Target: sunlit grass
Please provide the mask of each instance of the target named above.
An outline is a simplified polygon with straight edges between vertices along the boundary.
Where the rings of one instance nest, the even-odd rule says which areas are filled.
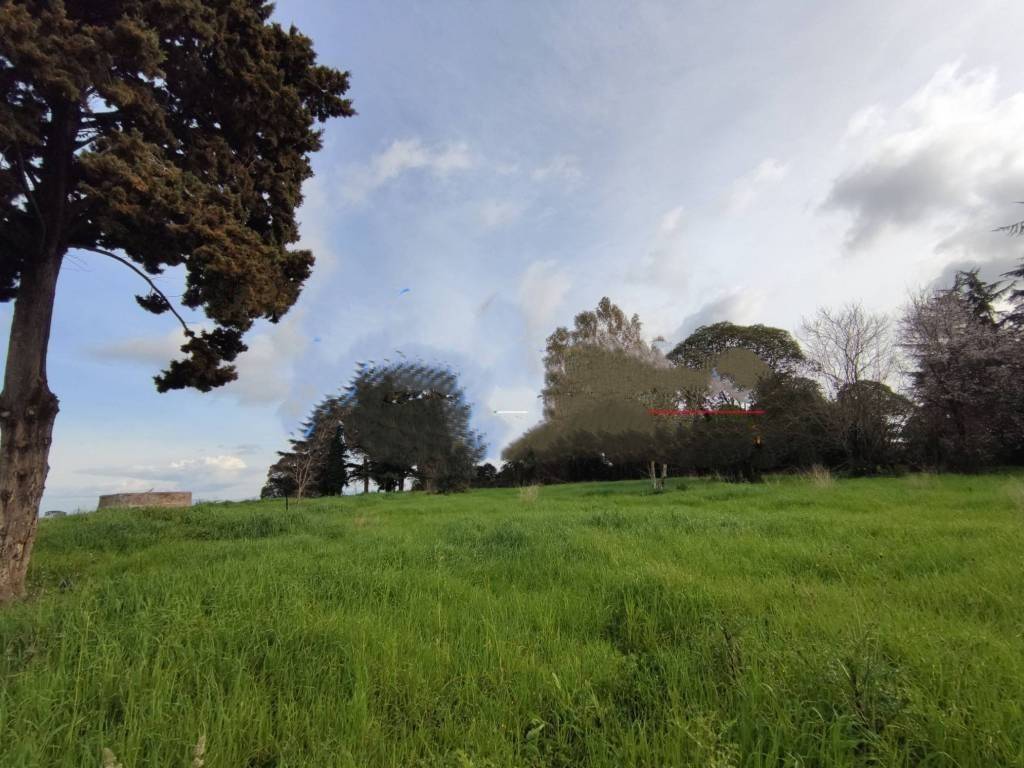
[[[642,482],[481,491],[446,498],[412,494],[304,502],[285,511],[283,502],[212,505],[185,511],[110,511],[43,522],[30,577],[33,598],[0,614],[0,766],[101,766],[105,748],[125,768],[203,765],[207,768],[323,766],[1024,766],[1024,532],[1019,475],[831,481],[785,478],[756,486],[688,479],[656,495]]]

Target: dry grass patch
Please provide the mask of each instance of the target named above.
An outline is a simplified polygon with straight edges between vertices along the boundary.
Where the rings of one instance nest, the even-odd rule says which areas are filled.
[[[804,477],[817,488],[830,488],[834,486],[835,482],[834,478],[830,470],[826,467],[816,464],[802,474]]]
[[[539,485],[532,485],[520,488],[518,494],[519,500],[525,503],[532,503],[536,501],[539,495]]]
[[[1006,490],[1007,494],[1013,502],[1017,509],[1024,512],[1024,481],[1018,480],[1011,480],[1006,485]]]

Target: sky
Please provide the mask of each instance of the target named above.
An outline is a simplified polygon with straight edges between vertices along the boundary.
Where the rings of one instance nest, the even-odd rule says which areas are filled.
[[[274,18],[311,36],[322,63],[350,71],[356,117],[328,123],[300,213],[302,246],[313,249],[318,263],[297,304],[278,324],[260,323],[250,332],[236,382],[212,393],[156,393],[152,380],[183,341],[171,317],[143,313],[132,298],[146,289],[127,268],[91,254],[71,253],[60,278],[49,362],[50,385],[61,401],[43,509],[94,509],[98,494],[136,490],[191,490],[197,500],[258,497],[269,464],[314,402],[346,385],[356,362],[416,358],[448,364],[458,371],[493,461],[508,442],[539,419],[544,339],[604,296],[641,318],[647,337],[677,342],[702,323],[765,323],[794,331],[817,308],[859,301],[872,311],[896,314],[912,293],[948,283],[957,268],[977,267],[993,278],[1019,261],[1024,244],[992,230],[1020,216],[1024,190],[1024,72],[1019,40],[1024,4],[1010,0],[848,0],[842,3],[786,0],[754,4],[719,0],[502,2],[450,0],[438,3],[280,0]],[[181,295],[182,274],[170,271],[158,280],[168,296]],[[11,305],[0,305],[0,332],[10,324]],[[202,326],[201,313],[184,312],[189,321]]]

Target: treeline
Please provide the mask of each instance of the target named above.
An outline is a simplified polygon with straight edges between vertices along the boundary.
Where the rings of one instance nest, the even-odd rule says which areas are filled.
[[[360,364],[348,386],[340,394],[326,398],[316,406],[286,450],[270,468],[261,496],[297,498],[338,495],[350,484],[360,485],[368,492],[371,481],[380,491],[405,491],[407,480],[412,488],[438,493],[466,489],[475,477],[475,466],[485,452],[479,435],[470,428],[470,408],[453,372],[446,368],[408,361],[378,365]]]
[[[666,354],[644,341],[641,322],[604,297],[595,310],[578,313],[571,328],[558,327],[546,340],[543,420],[504,449],[502,467],[479,463],[485,451],[479,435],[470,428],[470,410],[454,373],[444,367],[406,362],[360,366],[344,391],[319,403],[269,473],[263,497],[337,495],[349,484],[391,492],[409,488],[441,493],[469,488],[649,477],[656,490],[673,474],[714,474],[733,479],[755,480],[763,473],[823,467],[852,476],[925,469],[967,471],[1024,462],[1024,292],[1013,283],[987,283],[972,271],[958,273],[951,287],[915,297],[895,320],[851,304],[838,310],[822,309],[801,324],[799,340],[780,328],[720,322],[698,328]],[[1023,267],[1010,277],[1024,277]]]
[[[953,286],[914,298],[895,322],[853,304],[837,311],[822,309],[802,323],[801,344],[784,330],[760,325],[743,326],[725,322],[699,328],[665,356],[642,340],[639,317],[629,318],[605,297],[595,311],[579,313],[572,329],[559,328],[547,339],[544,420],[505,449],[502,473],[480,475],[478,484],[567,482],[649,477],[657,489],[671,473],[712,473],[739,479],[756,479],[762,472],[801,469],[818,465],[855,476],[915,469],[970,471],[1024,461],[1024,293],[1012,283],[986,283],[973,271],[957,273]]]

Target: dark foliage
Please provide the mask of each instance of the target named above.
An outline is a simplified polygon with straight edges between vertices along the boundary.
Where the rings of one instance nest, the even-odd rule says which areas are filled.
[[[775,373],[792,373],[804,359],[798,343],[787,331],[759,324],[743,326],[727,322],[720,322],[698,328],[668,353],[667,358],[678,365],[694,368],[702,368],[729,349],[745,349],[753,353]]]

